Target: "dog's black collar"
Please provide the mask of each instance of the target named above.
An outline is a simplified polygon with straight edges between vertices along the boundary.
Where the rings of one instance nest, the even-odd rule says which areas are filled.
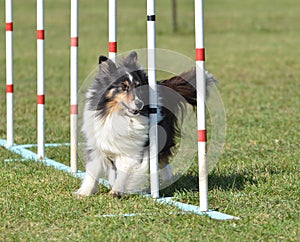
[[[149,114],[156,114],[157,112],[157,108],[149,108],[148,111]]]

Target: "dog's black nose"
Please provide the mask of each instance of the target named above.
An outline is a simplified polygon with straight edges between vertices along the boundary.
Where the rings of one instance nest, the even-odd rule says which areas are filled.
[[[142,100],[138,99],[136,99],[135,102],[136,107],[140,110],[143,108],[144,104]]]

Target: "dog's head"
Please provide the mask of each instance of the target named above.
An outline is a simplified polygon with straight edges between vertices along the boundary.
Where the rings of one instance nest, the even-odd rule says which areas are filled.
[[[146,74],[137,63],[137,52],[131,52],[127,57],[121,60],[117,66],[112,60],[111,60],[104,56],[99,56],[99,72],[96,81],[101,82],[101,88],[105,90],[101,97],[100,101],[97,105],[97,109],[105,116],[114,112],[122,112],[129,116],[137,115],[143,112],[144,105],[147,100],[147,85],[148,83]]]

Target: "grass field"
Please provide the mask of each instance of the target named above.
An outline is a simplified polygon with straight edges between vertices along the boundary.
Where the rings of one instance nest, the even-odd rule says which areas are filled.
[[[5,163],[6,158],[19,158],[0,146],[0,241],[224,241],[299,241],[299,207],[300,111],[300,76],[299,47],[300,31],[299,18],[300,6],[297,0],[251,0],[247,1],[229,0],[211,0],[205,2],[205,26],[206,66],[219,80],[218,89],[222,97],[226,113],[227,129],[225,149],[219,161],[209,175],[209,200],[211,209],[241,217],[238,221],[218,221],[192,214],[181,214],[176,208],[158,204],[144,197],[132,196],[119,200],[109,197],[107,188],[100,186],[100,194],[84,199],[77,199],[70,194],[80,186],[80,180],[42,164],[30,161]],[[46,13],[45,21],[46,41],[46,143],[69,142],[69,1],[45,1]],[[35,0],[14,1],[15,81],[15,142],[19,144],[36,143],[36,45]],[[98,54],[107,54],[107,1],[80,1],[79,79],[81,84],[96,65]],[[157,1],[157,46],[194,58],[194,37],[193,0],[178,0],[179,14],[179,33],[172,33],[171,1]],[[146,1],[119,1],[119,22],[118,41],[119,53],[146,47]],[[1,1],[0,68],[0,113],[0,138],[6,138],[5,95],[5,30],[4,1]],[[180,201],[198,204],[196,163],[194,164],[183,179],[177,185],[173,195]],[[48,157],[64,163],[69,161],[68,147],[46,149]],[[124,213],[143,213],[134,217],[102,217],[103,214],[120,214]]]

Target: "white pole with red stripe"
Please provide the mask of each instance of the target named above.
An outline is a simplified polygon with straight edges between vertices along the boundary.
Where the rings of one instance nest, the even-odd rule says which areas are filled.
[[[156,25],[155,4],[155,0],[147,0],[147,37],[148,59],[148,71],[149,89],[150,123],[149,137],[150,141],[150,176],[151,194],[153,198],[159,198],[159,188],[158,165],[158,142],[157,119],[157,98],[156,75]]]
[[[8,146],[12,146],[14,142],[14,117],[13,113],[14,107],[14,77],[13,54],[13,7],[12,0],[6,0],[5,4],[6,16],[6,72],[6,105],[7,111],[6,109],[7,117],[7,144]]]
[[[206,152],[206,143],[207,139],[206,130],[206,92],[205,69],[205,59],[204,36],[204,11],[203,0],[195,0],[195,33],[196,55],[196,75],[197,97],[197,104],[198,138],[198,152],[199,174],[199,188],[200,210],[203,211],[208,211],[208,169]]]
[[[37,151],[39,159],[43,161],[45,154],[45,117],[44,119],[45,113],[45,105],[44,82],[44,41],[45,37],[44,32],[44,0],[37,0],[37,99],[38,97],[37,106],[37,127],[38,137],[37,145],[38,149]]]
[[[109,0],[109,37],[108,41],[109,57],[112,61],[116,63],[117,47],[117,0]]]
[[[70,160],[71,172],[77,172],[78,170],[78,111],[78,0],[71,0],[71,22],[70,53]]]

